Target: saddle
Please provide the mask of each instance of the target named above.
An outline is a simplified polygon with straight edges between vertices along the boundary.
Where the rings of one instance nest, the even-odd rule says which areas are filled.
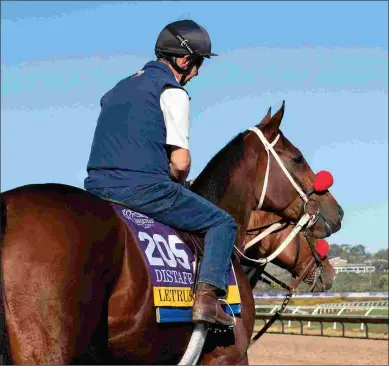
[[[153,284],[154,305],[156,309],[157,322],[192,322],[192,309],[196,284],[199,271],[199,267],[204,250],[204,238],[192,233],[173,229],[143,214],[134,211],[115,202],[108,201],[115,211],[120,219],[125,223],[136,239],[145,261]],[[231,266],[226,298],[227,305],[222,305],[224,311],[229,314],[240,314],[241,310],[239,291],[233,266]]]

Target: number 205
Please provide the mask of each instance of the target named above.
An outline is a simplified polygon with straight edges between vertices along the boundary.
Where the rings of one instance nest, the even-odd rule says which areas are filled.
[[[168,235],[168,241],[166,241],[164,237],[159,234],[155,234],[151,237],[148,233],[144,232],[139,232],[138,235],[139,240],[143,242],[147,240],[147,246],[145,252],[147,258],[151,266],[164,266],[164,261],[169,267],[176,268],[177,266],[177,262],[182,265],[186,269],[191,269],[188,256],[186,252],[182,249],[177,248],[176,245],[183,242],[175,235]],[[161,246],[163,245],[167,254],[166,255]],[[159,252],[160,257],[154,255]]]

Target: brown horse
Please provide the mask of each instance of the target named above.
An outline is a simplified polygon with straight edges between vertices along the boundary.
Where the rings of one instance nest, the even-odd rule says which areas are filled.
[[[310,247],[307,236],[300,232],[291,242],[272,262],[274,264],[290,272],[294,278],[298,279],[303,275],[305,276],[303,282],[308,284],[313,292],[319,292],[331,289],[333,281],[336,276],[336,272],[326,256],[313,264],[306,274],[309,259],[313,256],[311,245]],[[250,258],[256,259],[266,257],[273,253],[291,232],[293,229],[293,225],[281,219],[278,215],[261,211],[257,211],[252,213],[248,227],[248,232],[243,243],[246,244],[253,240],[262,229],[266,228],[275,223],[280,223],[281,226],[258,242],[245,250],[245,255]],[[252,288],[254,288],[261,274],[261,270],[265,267],[258,266],[252,266],[258,270],[250,272],[250,281]],[[322,268],[320,274],[315,283],[315,273],[321,263]],[[313,237],[309,237],[313,246],[317,247],[318,239]],[[252,264],[243,259],[240,263],[249,265],[248,273]]]
[[[64,185],[50,184],[24,186],[1,194],[1,223],[2,243],[1,247],[2,297],[0,304],[0,325],[3,333],[0,339],[0,351],[3,363],[90,363],[99,361],[103,363],[174,364],[182,357],[193,329],[191,323],[157,324],[153,302],[151,283],[144,259],[133,235],[119,218],[110,204],[82,190]],[[248,131],[239,135],[214,157],[193,185],[193,189],[232,214],[239,226],[236,245],[241,248],[252,209],[256,206],[261,195],[267,163],[267,152],[255,132]],[[233,331],[227,331],[221,335],[209,334],[201,363],[247,363],[247,350],[254,323],[254,305],[250,286],[240,266],[234,263],[242,304],[242,312]],[[280,135],[274,148],[296,182],[306,191],[311,189],[315,176],[299,151],[283,135],[279,129],[284,111],[283,106],[272,118],[269,113],[257,127],[270,142]],[[303,201],[282,170],[273,161],[268,178],[269,183],[264,198],[263,209],[275,212],[284,218],[295,222],[302,216]],[[321,216],[311,229],[315,236],[324,237],[339,229],[342,216],[340,207],[330,193],[326,192],[309,196],[316,200]]]

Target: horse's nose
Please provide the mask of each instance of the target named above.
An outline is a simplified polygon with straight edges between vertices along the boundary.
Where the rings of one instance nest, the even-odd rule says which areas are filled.
[[[342,220],[344,216],[344,212],[342,208],[340,207],[342,206],[338,206],[338,211],[340,219],[341,220]]]

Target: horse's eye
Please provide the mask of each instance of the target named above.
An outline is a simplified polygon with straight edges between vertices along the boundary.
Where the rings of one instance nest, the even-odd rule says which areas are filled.
[[[305,162],[303,161],[305,161],[303,156],[301,155],[298,156],[292,160],[297,164],[301,164]]]

